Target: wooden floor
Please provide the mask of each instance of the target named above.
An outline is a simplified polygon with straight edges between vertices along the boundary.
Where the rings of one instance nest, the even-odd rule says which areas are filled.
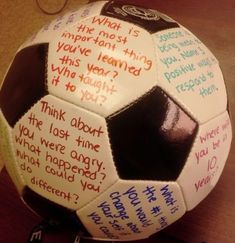
[[[230,108],[232,114],[235,110],[235,0],[217,0],[191,1],[179,0],[175,1],[169,0],[156,1],[150,0],[142,1],[138,0],[127,1],[133,3],[144,4],[149,7],[157,9],[174,18],[188,28],[206,44],[220,61],[221,68],[224,74],[230,100]],[[204,242],[211,243],[235,243],[235,149],[233,144],[228,160],[221,178],[216,187],[208,197],[198,206],[178,221],[150,239],[140,242],[170,242],[175,243],[179,242],[200,243]],[[17,48],[29,34],[36,30],[50,19],[54,17],[44,15],[38,9],[34,1],[16,1],[0,0],[0,28],[1,32],[0,41],[0,80],[2,79],[7,67]],[[0,243],[23,243],[27,241],[28,235],[34,226],[41,220],[23,205],[18,196],[5,170],[0,174]],[[66,243],[71,241],[66,233],[62,232],[55,232],[46,236],[44,243],[57,242]],[[86,1],[73,1],[69,1],[66,11],[72,9]],[[233,126],[235,122],[233,118]]]

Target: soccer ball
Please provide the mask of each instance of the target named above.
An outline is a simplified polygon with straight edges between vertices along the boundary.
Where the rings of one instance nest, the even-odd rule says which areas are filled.
[[[216,184],[221,174],[229,152],[232,136],[230,120],[227,108],[227,96],[222,74],[217,60],[205,45],[187,29],[169,17],[155,10],[114,2],[99,1],[88,5],[57,19],[44,27],[20,47],[6,75],[0,91],[0,113],[1,151],[7,169],[23,201],[34,211],[42,216],[67,223],[85,235],[97,239],[128,240],[144,239],[174,222],[204,199]]]

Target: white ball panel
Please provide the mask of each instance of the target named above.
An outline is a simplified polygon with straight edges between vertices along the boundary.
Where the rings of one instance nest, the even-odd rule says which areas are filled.
[[[227,97],[222,73],[215,57],[203,43],[189,31],[182,27],[173,29],[161,31],[153,35],[157,58],[158,78],[159,86],[168,93],[188,112],[200,123],[203,123],[207,121],[226,110],[227,101]]]
[[[89,18],[70,27],[63,30],[49,46],[48,73],[48,87],[50,93],[90,110],[102,115],[107,116],[122,108],[148,91],[156,84],[156,77],[155,60],[153,42],[150,34],[142,28],[120,20],[99,15]]]
[[[184,214],[186,209],[180,188],[177,183],[173,182],[134,181],[128,181],[120,180],[96,199],[80,210],[76,211],[82,222],[94,238],[109,238],[115,240],[133,240],[146,238],[158,231],[164,228],[178,219]]]
[[[21,174],[20,169],[16,161],[14,154],[12,139],[11,132],[12,134],[12,130],[8,125],[0,109],[0,132],[1,136],[0,143],[0,162],[5,162],[5,166],[9,174],[19,193],[21,194],[22,191],[25,185],[25,182]]]
[[[13,129],[15,153],[23,176],[28,186],[33,190],[48,199],[56,203],[71,209],[78,209],[98,195],[118,179],[112,158],[107,133],[105,120],[101,117],[88,111],[82,109],[50,95],[44,97],[33,106],[16,124]]]
[[[209,192],[213,189],[217,182],[221,174],[225,164],[230,149],[232,136],[231,124],[229,116],[227,112],[204,124],[199,126],[198,134],[188,159],[182,172],[177,180],[182,189],[188,210],[190,210],[196,206],[199,202],[207,196]]]
[[[27,40],[19,49],[20,50],[25,47],[40,43],[50,42],[54,39],[54,35],[60,31],[68,26],[72,25],[79,21],[83,20],[91,16],[95,15],[100,14],[102,8],[106,2],[107,1],[98,1],[100,2],[96,2],[84,5],[77,10],[68,13],[62,16],[60,16],[43,27],[36,33]]]

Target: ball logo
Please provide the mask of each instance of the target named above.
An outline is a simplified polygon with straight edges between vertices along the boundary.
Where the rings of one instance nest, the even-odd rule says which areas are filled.
[[[123,5],[122,8],[123,11],[128,14],[133,16],[138,17],[145,20],[149,20],[151,21],[155,20],[155,21],[160,19],[160,17],[157,11],[149,9],[145,9],[140,7],[129,5]]]

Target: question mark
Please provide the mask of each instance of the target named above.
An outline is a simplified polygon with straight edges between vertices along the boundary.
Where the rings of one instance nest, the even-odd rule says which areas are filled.
[[[106,174],[104,173],[100,173],[103,177],[102,178],[103,181],[106,177]]]
[[[113,76],[114,80],[118,75],[118,72],[115,70],[116,71],[112,71],[114,72]]]
[[[102,182],[106,177],[106,174],[101,172],[100,174],[102,175],[102,180],[101,182],[100,180],[100,184],[102,184]]]
[[[72,194],[75,196],[75,202],[74,202],[76,205],[79,198],[79,195],[78,195],[75,193]]]
[[[103,102],[104,103],[107,99],[107,97],[103,95],[100,95],[101,101],[100,105],[101,107]]]

